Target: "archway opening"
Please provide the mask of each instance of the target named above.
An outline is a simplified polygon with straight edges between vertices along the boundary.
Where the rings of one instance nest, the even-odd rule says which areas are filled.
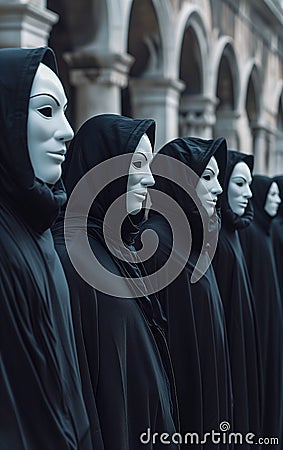
[[[216,104],[215,117],[216,119],[213,133],[215,137],[220,136],[226,137],[228,148],[239,149],[238,120],[238,113],[237,109],[238,105],[239,87],[239,79],[237,63],[233,48],[230,44],[226,44],[219,63],[216,90],[217,106]]]
[[[134,62],[129,73],[129,78],[141,78],[155,76],[160,73],[163,62],[162,54],[163,54],[158,20],[152,0],[134,0],[132,4],[130,15],[128,37],[128,53],[134,57]],[[129,86],[122,90],[122,91],[122,114],[129,116],[133,116],[133,111]]]
[[[206,105],[203,96],[204,87],[203,70],[201,49],[198,36],[194,28],[191,24],[188,24],[184,34],[181,49],[180,63],[179,78],[184,82],[185,86],[180,98],[179,119],[179,134],[183,136],[186,135],[192,135],[201,137],[205,137],[206,133],[204,122],[205,111]]]

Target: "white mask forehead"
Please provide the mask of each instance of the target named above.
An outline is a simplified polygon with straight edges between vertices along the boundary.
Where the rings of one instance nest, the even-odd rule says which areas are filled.
[[[279,190],[278,186],[276,182],[273,182],[270,187],[269,191],[268,192],[268,196],[279,195]]]
[[[152,146],[148,136],[146,135],[148,134],[143,134],[136,148],[134,153],[140,152],[145,154],[148,156],[149,154],[151,159],[152,157]]]
[[[219,170],[217,162],[214,156],[212,156],[209,161],[205,169],[205,170],[208,169],[212,170],[216,175],[217,177],[219,174]]]
[[[264,209],[271,217],[274,217],[277,213],[281,200],[279,193],[279,189],[277,184],[276,182],[272,182],[267,195],[265,204]]]
[[[56,74],[49,67],[42,63],[40,63],[34,78],[30,94],[30,97],[46,94],[56,98],[56,99],[62,107],[67,103],[67,100],[62,83]]]
[[[230,178],[243,177],[249,184],[252,180],[251,172],[249,167],[245,162],[241,161],[242,162],[238,162],[234,167]]]

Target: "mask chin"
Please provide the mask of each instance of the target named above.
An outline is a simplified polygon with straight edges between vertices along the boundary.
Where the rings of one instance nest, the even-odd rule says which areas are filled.
[[[127,195],[126,207],[128,215],[136,215],[140,212],[142,208],[142,204],[139,203],[136,199],[132,198],[133,194],[134,193],[129,192]]]

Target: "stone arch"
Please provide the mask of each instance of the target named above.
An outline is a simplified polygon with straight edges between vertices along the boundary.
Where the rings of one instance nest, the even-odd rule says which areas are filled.
[[[170,2],[162,0],[152,0],[155,7],[156,12],[158,20],[160,31],[161,40],[163,52],[163,74],[165,78],[174,77],[174,73],[172,69],[172,59],[174,52],[174,48],[172,36],[174,28],[172,9]]]
[[[227,43],[223,50],[221,58],[219,62],[218,71],[218,77],[216,89],[216,95],[219,101],[218,108],[223,110],[227,109],[237,111],[239,102],[240,85],[239,72],[237,60],[233,47],[230,43]]]
[[[226,69],[230,72],[231,83],[233,86],[234,92],[234,96],[233,109],[237,110],[239,105],[240,89],[240,75],[238,62],[238,58],[235,51],[234,47],[234,43],[232,38],[228,36],[223,36],[218,40],[214,49],[212,49],[210,62],[211,72],[211,77],[208,84],[208,90],[211,96],[216,96],[219,78],[219,73],[222,68],[221,65],[225,60]]]
[[[181,62],[182,52],[185,35],[187,30],[190,29],[195,37],[198,47],[199,45],[200,61],[200,65],[202,69],[203,83],[203,87],[205,90],[206,80],[206,72],[204,69],[204,65],[207,60],[208,50],[208,34],[206,26],[200,10],[197,6],[191,5],[185,5],[181,10],[176,27],[175,42],[173,65],[176,69],[176,75],[177,77],[180,68]]]
[[[277,97],[277,106],[276,123],[275,146],[274,148],[275,152],[275,163],[274,165],[276,174],[282,174],[283,160],[283,80],[280,81],[277,92],[278,92],[280,86],[280,93]]]
[[[277,130],[283,133],[283,80],[281,80],[281,93],[278,99],[277,116],[276,124],[277,128]]]
[[[64,26],[65,36],[69,43],[68,50],[71,51],[85,46],[97,44],[98,45],[103,43],[103,46],[107,45],[109,41],[109,22],[107,0],[82,0],[79,2],[68,2],[68,0],[48,0],[48,8],[55,11],[59,14],[60,18],[59,26]]]
[[[130,75],[134,77],[139,77],[157,75],[163,74],[164,60],[164,56],[162,36],[159,22],[159,18],[154,0],[144,0],[141,2],[138,0],[132,0],[131,9],[129,17],[128,38],[128,53],[132,55],[135,59],[134,63],[131,69]]]
[[[271,150],[270,146],[269,133],[265,126],[262,115],[263,91],[263,71],[259,62],[255,58],[251,58],[246,64],[243,70],[242,85],[242,89],[240,101],[241,112],[243,119],[243,128],[242,126],[243,140],[244,144],[247,145],[249,151],[255,155],[254,173],[267,173],[270,169],[270,160]]]
[[[283,88],[283,79],[279,79],[276,84],[275,89],[273,85],[273,88],[268,98],[268,102],[270,110],[276,116],[278,115],[279,107],[282,100]]]
[[[207,60],[208,50],[208,45],[207,32],[204,21],[198,8],[186,6],[181,12],[176,33],[176,39],[175,60],[178,65],[179,77],[184,84],[184,89],[180,98],[179,121],[179,135],[193,135],[203,137],[210,137],[211,131],[210,116],[211,102],[205,95],[207,79],[207,73],[205,64]]]
[[[176,123],[177,123],[175,111],[178,98],[178,92],[179,86],[175,79],[171,77],[173,47],[172,40],[174,33],[172,6],[169,0],[133,0],[128,15],[128,43],[127,52],[135,59],[129,73],[129,85],[122,93],[122,113],[128,115],[136,117],[153,117],[157,123],[157,129],[156,142],[158,147],[175,135]]]
[[[66,38],[69,42],[69,51],[76,51],[77,49],[92,50],[101,52],[113,52],[120,53],[125,51],[125,27],[128,8],[132,0],[81,0],[78,2],[70,2],[67,0],[48,0],[48,7],[58,13],[60,17],[60,25],[64,24],[64,30]]]
[[[213,68],[210,89],[211,87],[210,95],[216,99],[214,135],[217,136],[224,136],[227,140],[228,146],[235,149],[239,148],[238,123],[239,113],[238,109],[239,105],[240,83],[240,75],[238,63],[238,59],[235,52],[233,40],[229,36],[224,36],[219,39],[212,55],[211,66]]]
[[[252,120],[260,120],[262,105],[262,96],[263,76],[261,66],[255,59],[251,59],[246,65],[242,72],[243,73],[242,80],[242,86],[239,105],[241,111],[246,110],[249,120],[252,118]],[[247,112],[247,105],[249,110]]]

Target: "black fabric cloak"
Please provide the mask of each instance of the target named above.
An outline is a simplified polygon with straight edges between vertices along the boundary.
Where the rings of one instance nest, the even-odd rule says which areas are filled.
[[[52,50],[47,48],[30,49],[4,49],[0,51],[0,202],[0,349],[0,450],[91,450],[89,424],[83,399],[71,317],[69,293],[62,267],[54,248],[50,227],[67,197],[60,179],[52,188],[34,177],[27,146],[27,120],[30,89],[39,63],[43,62],[56,72],[56,61]]]
[[[216,213],[210,220],[198,200],[194,201],[178,186],[164,177],[156,176],[156,184],[151,190],[152,210],[149,218],[141,230],[154,230],[160,240],[155,254],[144,263],[149,275],[160,269],[169,258],[175,258],[176,264],[183,264],[183,269],[176,279],[158,292],[158,297],[164,309],[168,324],[167,336],[172,357],[176,381],[183,449],[188,448],[185,440],[185,433],[198,433],[199,441],[190,438],[186,441],[191,444],[191,448],[227,449],[229,445],[212,443],[211,438],[207,438],[205,445],[201,444],[205,433],[209,433],[213,430],[220,432],[220,423],[225,421],[232,425],[232,397],[228,349],[223,308],[213,269],[209,259],[212,238],[218,233],[219,219]],[[173,180],[181,180],[182,186],[186,183],[195,191],[196,184],[180,169],[176,174],[170,162],[159,161],[159,155],[167,155],[183,163],[183,167],[188,166],[200,177],[211,157],[215,155],[220,169],[220,182],[224,182],[226,159],[226,141],[222,138],[213,140],[186,137],[173,140],[164,146],[155,157],[152,164],[153,172],[163,163]],[[192,235],[192,246],[189,259],[182,253],[182,249],[171,255],[172,243],[172,233],[169,223],[161,213],[157,213],[153,210],[159,206],[154,194],[158,191],[165,193],[179,204],[190,223]],[[196,284],[190,280],[199,257],[206,259],[208,263],[208,268]],[[204,225],[209,231],[207,241],[203,243],[203,236],[200,209],[205,217]],[[188,231],[173,219],[176,234],[187,235]],[[167,213],[170,207],[165,203],[164,207]]]
[[[272,229],[271,227],[274,254],[276,263],[278,279],[280,291],[281,301],[283,306],[283,176],[277,176],[273,179],[278,185],[282,202],[279,208],[277,216],[275,218],[272,222]]]
[[[135,450],[140,449],[179,448],[175,443],[161,445],[159,438],[154,442],[151,434],[166,432],[172,435],[178,425],[178,418],[171,362],[162,327],[164,320],[156,299],[132,294],[133,288],[139,285],[140,273],[134,261],[126,262],[112,253],[125,251],[130,257],[132,237],[136,233],[140,215],[134,216],[136,225],[126,216],[122,229],[123,248],[116,242],[113,234],[120,225],[114,220],[103,233],[103,220],[108,209],[119,196],[126,193],[128,175],[111,182],[111,171],[109,171],[109,182],[93,202],[88,217],[87,235],[92,251],[103,266],[113,273],[121,277],[133,277],[134,281],[128,285],[122,278],[120,283],[129,294],[129,298],[107,294],[85,282],[76,272],[69,258],[64,237],[63,216],[56,224],[53,230],[56,248],[59,254],[69,281],[78,352],[82,377],[91,379],[93,391],[89,393],[95,403],[98,414],[104,446],[108,450]],[[155,125],[151,119],[138,120],[111,114],[104,114],[90,119],[81,127],[71,145],[62,176],[69,196],[79,180],[92,168],[118,155],[125,154],[131,157],[142,135],[147,132],[153,147],[154,143]],[[84,227],[73,227],[67,222],[65,237],[67,242],[73,243],[85,232]],[[111,250],[106,246],[105,234],[111,239]],[[124,167],[124,175],[128,174],[130,158]],[[94,185],[100,184],[97,174],[92,181]],[[143,443],[140,439],[140,434],[149,432],[151,436],[143,435]],[[80,216],[80,204],[74,214]],[[94,283],[98,274],[94,273]]]
[[[262,363],[263,397],[262,436],[280,438],[282,444],[270,446],[270,448],[282,448],[283,404],[283,320],[281,303],[271,236],[271,229],[272,217],[267,214],[264,209],[267,195],[273,180],[267,176],[255,175],[252,184],[254,215],[254,220],[249,227],[239,232],[243,250],[246,260],[254,295],[255,309],[259,332],[260,348]]]
[[[243,434],[251,432],[260,437],[261,391],[262,387],[261,378],[261,366],[259,348],[257,323],[255,318],[254,303],[251,286],[245,260],[239,239],[238,230],[248,227],[253,219],[253,211],[250,201],[243,216],[239,216],[232,211],[228,202],[228,187],[231,175],[236,164],[240,162],[246,162],[252,174],[253,166],[253,156],[244,154],[236,151],[228,150],[226,178],[221,208],[222,225],[218,241],[217,251],[213,261],[214,268],[224,308],[229,347],[234,403],[234,430]],[[247,444],[240,444],[234,448],[252,448]]]

